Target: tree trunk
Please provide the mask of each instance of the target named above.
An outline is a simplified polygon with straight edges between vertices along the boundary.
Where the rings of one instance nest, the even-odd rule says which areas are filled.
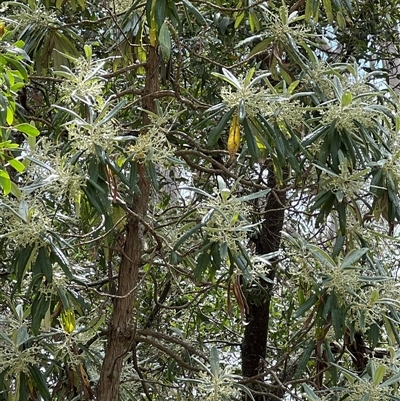
[[[251,377],[262,372],[263,361],[266,355],[266,350],[270,310],[270,294],[272,290],[272,285],[264,280],[261,284],[263,288],[254,288],[247,290],[246,294],[247,301],[249,305],[249,313],[247,317],[248,323],[246,327],[242,344],[242,371],[244,377]],[[255,244],[257,254],[266,254],[278,251],[280,246],[281,232],[284,221],[285,192],[271,192],[268,195],[265,207],[264,218],[259,235],[253,240]],[[273,189],[277,187],[276,179],[273,171],[273,167],[269,165],[268,172],[268,187]],[[275,274],[275,269],[273,265],[268,275],[271,280],[274,280]],[[255,396],[256,401],[260,401],[264,399],[262,396]]]
[[[144,166],[139,164],[138,169],[140,193],[135,195],[132,204],[132,210],[139,218],[130,215],[126,225],[126,239],[119,269],[118,280],[117,296],[114,300],[113,312],[108,329],[108,340],[98,388],[98,401],[118,401],[120,381],[124,357],[129,350],[133,339],[133,311],[136,288],[143,249],[143,232],[144,228],[140,221],[147,214],[150,187]],[[155,112],[154,99],[153,95],[158,89],[158,58],[157,49],[150,46],[148,54],[145,89],[143,95],[142,104],[144,109]],[[143,117],[144,125],[149,123],[148,116],[144,112]]]

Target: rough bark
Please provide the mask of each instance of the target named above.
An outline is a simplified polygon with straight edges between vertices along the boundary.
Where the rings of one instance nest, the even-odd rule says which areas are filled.
[[[143,249],[143,234],[144,228],[140,221],[146,215],[148,206],[150,186],[143,166],[138,166],[140,193],[135,195],[132,204],[133,213],[129,218],[126,225],[126,238],[118,274],[118,285],[116,297],[113,304],[113,312],[108,329],[108,340],[98,388],[98,401],[117,401],[119,397],[119,389],[124,357],[129,350],[132,343],[134,333],[133,328],[133,310],[137,283]],[[158,60],[157,49],[150,47],[148,55],[146,81],[142,104],[144,109],[155,112],[153,93],[157,92],[158,86]],[[144,124],[149,123],[148,116],[144,112],[143,119]]]
[[[257,288],[248,290],[246,295],[250,310],[247,319],[248,323],[246,327],[242,344],[242,371],[244,377],[251,377],[258,374],[262,371],[263,361],[266,355],[266,349],[269,323],[270,295],[272,288],[271,284],[265,281],[262,283],[263,289]],[[271,192],[267,196],[263,219],[264,218],[259,235],[254,240],[257,254],[267,254],[279,250],[281,235],[284,219],[285,192]],[[268,170],[268,186],[275,189],[277,185],[272,166]],[[275,270],[273,266],[268,275],[272,281],[275,276]],[[256,401],[260,401],[264,399],[262,396],[255,396]]]

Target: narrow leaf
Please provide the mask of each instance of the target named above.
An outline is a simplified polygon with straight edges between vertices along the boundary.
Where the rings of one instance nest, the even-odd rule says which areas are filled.
[[[35,127],[27,123],[23,123],[15,125],[14,124],[13,128],[28,135],[29,136],[38,136],[40,133],[40,131]]]

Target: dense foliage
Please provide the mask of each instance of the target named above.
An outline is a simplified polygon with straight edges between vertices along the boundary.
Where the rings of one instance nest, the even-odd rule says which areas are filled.
[[[305,0],[301,1],[201,0],[94,1],[80,0],[19,0],[0,3],[0,281],[0,400],[238,400],[399,400],[400,366],[400,291],[398,286],[400,198],[400,121],[398,27],[400,16],[397,1]]]

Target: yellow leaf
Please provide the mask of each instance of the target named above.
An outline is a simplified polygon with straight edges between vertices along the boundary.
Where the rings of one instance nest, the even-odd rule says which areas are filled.
[[[150,45],[154,47],[156,46],[158,42],[157,37],[157,25],[155,19],[154,13],[152,13],[151,21],[150,22],[149,37]]]
[[[231,125],[230,127],[228,140],[227,147],[231,160],[235,155],[239,148],[240,142],[240,131],[239,118],[237,114],[235,114],[232,119]]]
[[[68,334],[72,333],[76,325],[75,316],[73,309],[68,309],[70,310],[64,310],[61,314],[61,323],[63,328],[65,332],[70,333]]]

